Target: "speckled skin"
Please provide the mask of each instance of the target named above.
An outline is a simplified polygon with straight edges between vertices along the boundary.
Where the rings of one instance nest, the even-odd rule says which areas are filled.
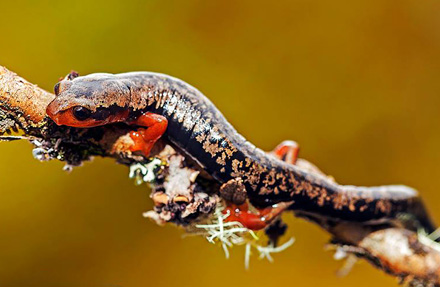
[[[293,201],[292,209],[305,211],[331,218],[352,221],[378,221],[393,218],[399,213],[409,213],[417,217],[419,222],[430,232],[434,228],[426,214],[425,210],[418,198],[415,190],[401,185],[373,187],[363,187],[340,185],[333,182],[326,177],[306,171],[277,159],[251,144],[232,127],[217,108],[197,89],[178,79],[166,75],[146,72],[135,72],[120,74],[95,74],[64,80],[60,84],[58,97],[47,107],[52,115],[79,105],[96,112],[103,109],[111,109],[113,113],[130,110],[128,118],[132,119],[146,111],[163,115],[168,121],[168,127],[165,135],[171,142],[197,162],[221,184],[235,178],[241,178],[250,200],[255,206],[264,207],[280,202]],[[106,124],[112,122],[104,121],[96,125]]]

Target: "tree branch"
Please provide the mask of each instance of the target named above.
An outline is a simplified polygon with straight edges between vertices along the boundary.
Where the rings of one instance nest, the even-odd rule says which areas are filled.
[[[148,172],[141,169],[148,165],[143,157],[130,153],[128,149],[133,143],[128,135],[128,126],[116,125],[85,129],[77,129],[57,126],[46,117],[45,108],[55,96],[30,83],[0,65],[0,133],[22,130],[25,137],[35,145],[33,156],[40,160],[58,159],[67,162],[67,167],[78,165],[96,155],[115,158],[120,163],[132,166],[137,163],[143,163],[137,168],[132,169],[132,176],[148,177]],[[332,235],[332,243],[340,253],[364,258],[376,267],[414,286],[440,286],[440,249],[430,240],[413,232],[400,228],[386,226],[374,227],[357,223],[335,222],[306,213],[296,212],[297,216],[314,222]],[[185,211],[179,211],[168,208],[156,207],[154,211],[148,212],[146,216],[154,219],[159,223],[171,222],[185,224],[208,217],[212,214],[220,200],[218,194],[219,185],[194,163],[162,141],[152,152],[160,162],[150,167],[156,170],[156,183],[152,195],[153,200],[159,203],[171,197],[175,198],[179,197],[185,204]],[[179,217],[172,219],[173,212],[181,212]],[[3,137],[4,140],[12,140],[18,137]]]

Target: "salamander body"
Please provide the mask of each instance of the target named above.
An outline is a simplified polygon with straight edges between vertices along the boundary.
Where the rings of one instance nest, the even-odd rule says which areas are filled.
[[[55,90],[57,97],[48,106],[47,113],[57,124],[83,128],[121,122],[140,128],[145,121],[139,120],[145,113],[167,120],[167,126],[163,125],[159,128],[167,139],[194,160],[220,183],[225,183],[238,178],[242,181],[248,197],[253,205],[264,208],[282,202],[291,202],[290,208],[340,220],[367,222],[393,219],[400,213],[409,213],[417,217],[418,222],[429,232],[434,229],[415,190],[406,186],[396,185],[373,187],[364,187],[341,185],[320,174],[306,171],[294,165],[282,161],[256,147],[237,132],[210,100],[195,88],[180,80],[163,74],[144,72],[134,72],[121,74],[93,74],[81,77],[71,76],[57,84]]]

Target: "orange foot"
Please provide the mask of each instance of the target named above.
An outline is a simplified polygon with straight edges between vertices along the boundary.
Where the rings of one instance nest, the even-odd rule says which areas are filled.
[[[158,139],[165,133],[168,123],[167,119],[164,116],[148,112],[146,112],[134,120],[128,122],[128,124],[141,126],[147,128],[140,128],[130,133],[130,136],[134,143],[134,145],[129,150],[133,152],[137,151],[141,151],[144,156],[148,157],[152,148]]]
[[[295,164],[297,160],[299,151],[299,146],[295,141],[288,140],[281,142],[272,152],[269,152],[277,158],[290,164]]]
[[[265,228],[271,224],[280,214],[290,206],[291,202],[281,202],[270,207],[262,208],[260,209],[256,208],[256,212],[251,212],[249,209],[249,204],[245,203],[240,205],[232,204],[228,204],[227,208],[224,209],[223,213],[225,214],[229,213],[229,216],[224,220],[228,222],[238,221],[245,227],[252,230],[260,230]]]

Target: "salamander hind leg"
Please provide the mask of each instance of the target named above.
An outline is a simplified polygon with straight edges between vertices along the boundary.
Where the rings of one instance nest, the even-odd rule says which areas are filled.
[[[141,151],[144,156],[148,156],[152,148],[157,140],[165,133],[168,123],[167,119],[160,115],[148,112],[146,112],[134,120],[132,120],[127,124],[133,125],[142,126],[136,130],[131,132],[130,136],[134,143],[134,144],[130,149],[132,152]]]
[[[290,164],[295,164],[297,160],[299,151],[299,146],[295,141],[287,140],[282,142],[272,151],[269,153],[271,154],[277,158]]]
[[[251,206],[247,199],[246,189],[241,178],[235,178],[223,184],[220,189],[220,195],[226,202],[226,207],[223,211],[224,214],[229,214],[225,221],[231,222],[236,221],[240,223],[245,227],[252,230],[260,230],[265,228],[272,224],[284,210],[286,210],[291,203],[279,203],[269,207],[263,208],[258,208]]]
[[[275,157],[287,163],[295,165],[300,168],[308,172],[312,173],[319,174],[328,178],[332,181],[334,181],[334,178],[325,174],[320,170],[313,164],[306,160],[298,158],[299,150],[299,145],[295,141],[287,140],[280,143],[274,150],[268,153]]]
[[[284,211],[288,208],[291,202],[285,203],[286,202],[279,203],[269,207],[263,208],[257,208],[250,206],[250,204],[246,202],[245,204],[237,205],[232,203],[228,203],[227,208],[222,212],[231,214],[224,220],[230,222],[234,221],[238,221],[245,227],[252,230],[259,230],[264,229],[272,224],[278,217]]]

